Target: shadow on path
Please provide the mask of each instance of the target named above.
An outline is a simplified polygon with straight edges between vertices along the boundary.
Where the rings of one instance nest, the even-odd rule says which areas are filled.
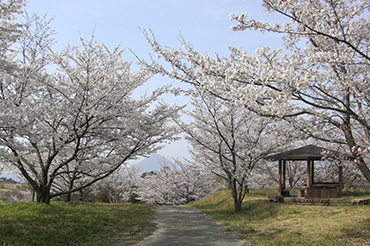
[[[249,245],[246,243],[238,239],[236,235],[226,231],[213,220],[193,207],[169,206],[162,206],[158,208],[155,220],[158,229],[152,235],[147,237],[142,241],[136,244],[136,246],[163,246],[168,245],[175,246],[179,245],[184,246],[188,245],[191,246],[203,245],[236,246]]]

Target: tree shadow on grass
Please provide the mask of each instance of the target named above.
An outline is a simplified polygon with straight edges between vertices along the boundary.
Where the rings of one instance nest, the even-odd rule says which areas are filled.
[[[366,218],[368,219],[365,219],[361,222],[349,228],[344,228],[342,231],[344,235],[344,237],[349,239],[352,240],[357,240],[361,241],[362,240],[369,244],[370,242],[370,218]]]
[[[244,216],[250,220],[262,220],[274,217],[277,215],[283,205],[284,204],[276,203],[272,203],[268,201],[257,200],[255,201],[248,201],[244,203],[242,208],[240,212],[237,212],[241,215]]]

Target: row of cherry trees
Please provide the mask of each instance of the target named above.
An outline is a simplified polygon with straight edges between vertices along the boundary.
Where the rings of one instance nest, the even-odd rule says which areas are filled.
[[[239,209],[245,193],[244,189],[256,161],[262,158],[267,152],[276,150],[287,141],[283,133],[292,132],[344,153],[350,154],[356,158],[356,166],[366,180],[370,182],[369,146],[370,128],[369,68],[370,63],[369,34],[370,24],[368,16],[370,6],[367,0],[354,1],[348,0],[263,0],[262,3],[267,13],[274,12],[284,17],[287,22],[273,24],[253,19],[248,19],[247,14],[231,15],[231,20],[238,22],[232,29],[236,31],[247,31],[252,29],[283,35],[284,49],[273,50],[269,47],[261,47],[254,56],[238,48],[229,47],[230,57],[211,56],[196,51],[192,45],[184,41],[181,49],[172,49],[159,44],[150,34],[146,32],[147,41],[157,55],[158,60],[147,61],[141,60],[142,66],[153,72],[193,85],[189,93],[195,96],[195,110],[190,115],[196,120],[189,126],[179,124],[188,135],[194,149],[194,156],[217,175],[222,176],[228,181],[233,191],[235,210]],[[251,132],[245,129],[238,133],[238,128],[247,128],[251,126]],[[170,64],[170,69],[160,60]],[[273,130],[267,130],[271,124]],[[269,145],[277,148],[272,149]]]
[[[0,79],[0,150],[1,162],[10,165],[18,170],[36,193],[38,202],[49,203],[52,198],[82,190],[107,177],[130,160],[156,152],[164,141],[171,140],[176,132],[175,128],[168,124],[169,120],[177,115],[178,107],[166,105],[158,99],[168,90],[164,87],[159,88],[149,95],[134,98],[133,91],[151,78],[152,73],[145,70],[134,72],[130,71],[130,63],[123,60],[120,47],[111,50],[93,39],[82,39],[79,47],[67,47],[59,53],[52,50],[53,32],[48,26],[48,20],[35,16],[26,16],[25,23],[17,23],[15,17],[19,15],[24,5],[22,0],[1,1],[0,8],[1,30]]]
[[[239,210],[246,192],[263,170],[260,164],[266,155],[294,145],[298,141],[309,138],[355,156],[358,170],[370,182],[370,172],[368,155],[369,139],[369,39],[367,30],[370,26],[367,16],[369,9],[367,0],[356,1],[344,0],[309,0],[289,1],[262,0],[266,11],[278,13],[286,18],[287,23],[271,24],[247,18],[247,14],[231,15],[238,24],[232,28],[238,32],[252,29],[283,34],[285,49],[273,50],[264,46],[253,56],[240,49],[230,47],[230,57],[211,56],[199,53],[188,43],[183,42],[183,49],[178,50],[164,47],[148,34],[146,39],[158,57],[171,64],[171,69],[156,60],[148,62],[141,60],[142,70],[135,72],[130,71],[130,63],[123,61],[120,47],[111,50],[92,39],[81,39],[80,47],[68,47],[59,53],[50,49],[53,43],[52,32],[48,27],[48,21],[36,16],[27,17],[24,24],[14,21],[24,6],[23,0],[10,0],[1,4],[0,21],[2,37],[0,41],[1,75],[0,154],[3,163],[9,163],[19,170],[37,194],[37,201],[48,203],[51,198],[82,190],[111,175],[129,160],[158,151],[158,144],[173,138],[178,129],[167,123],[174,118],[178,128],[185,132],[193,148],[192,153],[197,165],[226,181],[232,192],[235,210]],[[186,113],[194,120],[190,123],[180,121],[177,116],[179,108],[160,103],[159,98],[169,88],[161,87],[148,96],[134,98],[131,93],[154,75],[159,74],[193,85],[186,93],[192,97],[193,110]],[[180,169],[166,166],[156,174],[148,176],[148,180],[171,178],[181,174]],[[170,192],[180,193],[176,179],[161,186],[173,186]],[[144,198],[160,203],[168,203],[163,198]],[[170,201],[176,203],[189,199],[185,197]]]
[[[230,101],[260,115],[283,119],[308,136],[324,142],[334,143],[345,146],[345,150],[357,158],[357,166],[367,180],[370,181],[370,170],[367,150],[369,146],[369,101],[369,56],[369,29],[370,25],[368,17],[369,3],[365,0],[358,1],[342,0],[294,0],[288,1],[262,0],[267,13],[272,12],[280,14],[286,18],[287,22],[274,24],[247,18],[247,14],[232,15],[232,19],[239,23],[231,28],[237,31],[255,29],[267,32],[283,34],[285,53],[282,49],[272,50],[268,47],[259,48],[255,57],[242,50],[230,46],[230,57],[215,57],[197,52],[190,44],[184,42],[181,50],[172,49],[162,46],[147,34],[148,42],[159,57],[171,64],[172,69],[168,70],[157,61],[148,62],[142,61],[142,65],[153,71],[193,85],[226,101]]]
[[[135,164],[127,165],[120,168],[107,177],[79,193],[74,196],[74,199],[85,201],[95,201],[115,203],[116,202],[125,202],[129,201],[134,202],[138,200],[146,202],[150,204],[182,204],[201,199],[210,195],[216,190],[225,186],[223,181],[217,178],[211,173],[198,165],[191,164],[187,161],[173,160],[171,161],[161,161],[161,165],[160,170],[145,173],[141,173],[141,167]]]
[[[202,159],[198,159],[192,162],[188,160],[184,161],[175,160],[171,161],[162,161],[160,170],[147,173],[141,174],[139,166],[135,165],[126,166],[119,169],[111,175],[95,184],[77,195],[77,199],[97,201],[112,202],[135,201],[138,199],[153,204],[182,204],[201,199],[211,194],[216,190],[220,188],[233,188],[230,184],[233,179],[228,179],[226,174],[232,172],[221,170],[214,158],[208,160],[208,165],[204,165]],[[254,164],[253,168],[242,166],[240,160],[234,167],[240,172],[244,172],[244,186],[239,187],[246,193],[249,189],[259,189],[263,188],[276,189],[278,185],[277,163],[260,160]],[[338,182],[338,165],[343,165],[343,178],[346,188],[354,188],[363,187],[365,182],[358,170],[353,168],[353,165],[336,159],[330,159],[317,163],[315,179],[318,182]],[[305,163],[297,162],[290,162],[286,169],[287,185],[288,188],[300,188],[305,187],[307,176]],[[234,178],[235,181],[239,186],[241,178]],[[196,156],[204,158],[199,152]],[[239,197],[238,193],[232,193],[237,196]],[[223,165],[226,170],[227,166]],[[241,207],[241,203],[237,204]]]
[[[153,204],[182,204],[199,200],[210,195],[219,188],[223,187],[224,182],[222,180],[218,180],[213,174],[199,165],[192,164],[187,161],[174,160],[171,163],[163,162],[159,171],[148,173],[137,181],[137,196],[143,201]]]

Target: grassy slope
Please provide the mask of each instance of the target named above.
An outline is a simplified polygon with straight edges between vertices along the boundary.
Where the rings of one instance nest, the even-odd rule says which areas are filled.
[[[104,245],[125,245],[129,244],[129,240],[138,235],[147,225],[154,211],[154,207],[143,204],[131,204],[127,203],[115,204],[83,203],[75,203],[53,202],[49,205],[26,202],[14,203],[0,203],[0,245]]]
[[[338,199],[331,199],[331,206],[303,205],[296,205],[289,203],[289,201],[280,204],[276,203],[270,203],[267,199],[267,195],[275,191],[267,190],[251,190],[243,204],[243,209],[237,213],[233,213],[233,206],[230,190],[220,190],[211,196],[195,203],[191,204],[199,209],[232,229],[240,233],[241,237],[249,241],[254,245],[370,245],[370,205],[366,206],[350,206],[350,200],[354,198],[366,197],[370,197],[370,191],[364,192],[356,195],[347,193],[351,196]]]

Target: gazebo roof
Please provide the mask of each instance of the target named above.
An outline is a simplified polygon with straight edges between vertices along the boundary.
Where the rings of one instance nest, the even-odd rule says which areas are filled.
[[[309,145],[303,147],[283,152],[276,154],[271,155],[266,157],[265,159],[274,160],[284,160],[291,161],[295,160],[299,161],[308,160],[320,160],[322,159],[324,155],[325,149],[321,147],[313,145]]]

